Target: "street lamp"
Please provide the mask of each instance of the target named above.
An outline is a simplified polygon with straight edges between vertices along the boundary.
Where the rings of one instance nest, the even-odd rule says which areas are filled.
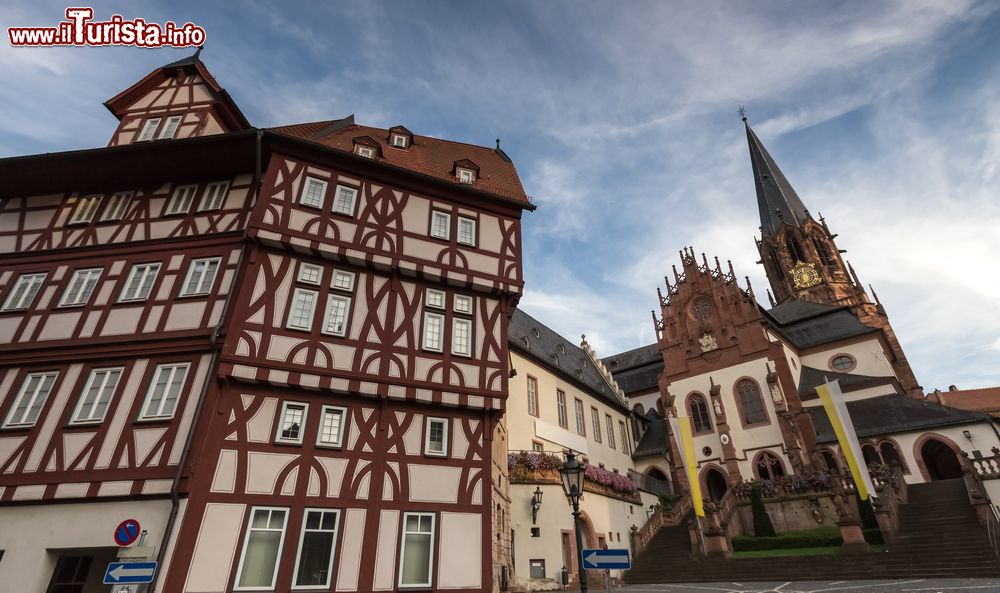
[[[542,497],[543,493],[540,488],[540,486],[536,486],[536,489],[531,500],[532,518],[532,523],[535,524],[536,522],[537,514],[541,506],[542,502]]]
[[[587,587],[586,572],[583,566],[583,546],[580,522],[579,499],[583,491],[584,467],[577,462],[575,453],[570,449],[566,455],[566,462],[560,471],[564,489],[572,505],[577,549],[580,585],[580,593],[587,593]]]

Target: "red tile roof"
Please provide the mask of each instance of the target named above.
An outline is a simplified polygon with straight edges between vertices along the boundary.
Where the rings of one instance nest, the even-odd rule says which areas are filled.
[[[355,124],[342,120],[326,120],[271,128],[272,131],[307,140],[346,152],[354,153],[354,138],[368,136],[377,141],[381,147],[381,155],[378,160],[385,163],[462,185],[454,175],[455,162],[465,159],[469,160],[479,167],[479,174],[473,186],[477,189],[529,205],[531,200],[525,193],[513,164],[501,150],[413,134],[411,146],[404,149],[391,146],[389,130]]]
[[[1000,412],[1000,387],[990,387],[984,388],[938,392],[941,403],[947,406],[972,411],[978,411],[995,413]]]

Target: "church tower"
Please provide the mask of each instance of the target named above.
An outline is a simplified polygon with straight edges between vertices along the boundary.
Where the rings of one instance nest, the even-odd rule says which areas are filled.
[[[831,232],[824,218],[815,220],[753,130],[744,119],[761,223],[761,237],[756,242],[763,266],[777,305],[799,300],[846,307],[866,325],[882,329],[895,356],[894,367],[900,382],[909,394],[922,397],[922,389],[917,382],[889,322],[884,308],[878,300],[871,301],[849,262],[844,260],[835,242],[837,235]]]

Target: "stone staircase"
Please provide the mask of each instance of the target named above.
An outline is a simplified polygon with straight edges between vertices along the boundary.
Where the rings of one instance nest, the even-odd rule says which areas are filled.
[[[962,478],[909,486],[909,502],[899,507],[899,534],[887,551],[856,555],[833,555],[797,557],[721,559],[692,557],[687,529],[683,526],[663,528],[635,560],[632,569],[624,576],[627,583],[811,580],[836,580],[910,578],[1000,577],[1000,564],[969,500]]]

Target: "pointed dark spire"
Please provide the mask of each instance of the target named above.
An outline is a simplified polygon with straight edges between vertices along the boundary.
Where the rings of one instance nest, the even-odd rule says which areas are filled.
[[[800,227],[810,216],[805,206],[752,129],[744,119],[756,189],[761,225],[762,235],[775,235],[784,223]]]

